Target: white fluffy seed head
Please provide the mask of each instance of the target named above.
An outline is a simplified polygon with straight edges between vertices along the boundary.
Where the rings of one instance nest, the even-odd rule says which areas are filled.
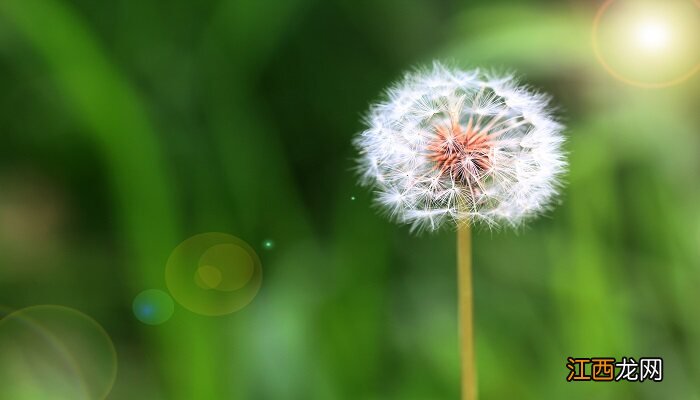
[[[431,69],[407,74],[403,80],[388,90],[384,101],[372,106],[366,119],[367,127],[353,142],[359,151],[358,169],[362,184],[376,188],[376,202],[395,220],[410,225],[413,230],[436,230],[445,225],[478,222],[492,226],[509,225],[516,226],[546,209],[556,195],[567,164],[563,150],[562,125],[552,117],[548,97],[519,85],[512,76],[496,77],[476,70],[460,71],[435,63]]]

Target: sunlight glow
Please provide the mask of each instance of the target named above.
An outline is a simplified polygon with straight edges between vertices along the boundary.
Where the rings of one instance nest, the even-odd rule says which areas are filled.
[[[592,42],[596,58],[606,71],[615,78],[630,85],[646,88],[662,88],[679,84],[688,80],[700,71],[700,0],[606,0],[599,9],[593,21]]]
[[[645,21],[638,25],[635,33],[638,46],[643,49],[650,51],[657,51],[663,49],[669,44],[669,40],[671,37],[670,31],[666,25],[658,21]]]

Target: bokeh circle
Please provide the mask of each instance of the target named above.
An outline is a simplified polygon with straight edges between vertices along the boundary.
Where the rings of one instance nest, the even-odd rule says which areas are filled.
[[[661,2],[647,2],[624,0],[606,0],[599,9],[594,19],[591,38],[596,59],[609,74],[620,81],[633,86],[654,89],[663,88],[676,85],[688,80],[700,71],[700,31],[696,22],[700,19],[700,0],[668,0]],[[678,42],[683,42],[679,46],[676,42],[675,54],[651,53],[635,52],[633,43],[621,39],[621,30],[629,28],[632,21],[638,17],[634,14],[650,4],[654,6],[646,10],[646,14],[656,18],[666,17],[665,24],[686,33],[674,39]],[[641,79],[642,75],[653,75],[660,70],[675,68],[674,61],[685,66],[669,76]],[[604,18],[611,14],[612,5],[619,5],[624,6],[632,5],[638,9],[617,9],[616,22],[604,23]],[[687,60],[682,62],[678,61],[679,57]],[[603,33],[604,28],[609,32],[615,33]],[[631,76],[635,71],[639,76]]]
[[[271,239],[267,239],[262,242],[262,247],[266,250],[273,250],[275,247],[275,242]]]
[[[114,346],[109,336],[97,322],[88,316],[78,311],[67,307],[50,305],[42,305],[25,308],[9,314],[0,320],[0,399],[25,400],[43,399],[62,400],[97,400],[105,399],[111,390],[116,378],[117,368],[117,358]]]
[[[133,302],[133,311],[135,316],[142,322],[149,325],[159,325],[169,320],[172,316],[174,312],[174,304],[172,298],[168,294],[161,290],[154,289],[150,289],[142,292],[136,296]]]
[[[177,246],[168,259],[166,267],[166,284],[174,299],[185,308],[196,313],[209,316],[217,316],[232,313],[241,309],[250,303],[258,293],[262,280],[262,265],[256,252],[244,241],[234,236],[223,233],[205,233],[191,237]]]

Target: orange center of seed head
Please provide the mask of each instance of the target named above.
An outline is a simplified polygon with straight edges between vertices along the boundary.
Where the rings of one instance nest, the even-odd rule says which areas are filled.
[[[471,188],[473,193],[478,191],[480,178],[491,169],[491,153],[493,145],[492,138],[488,133],[491,126],[480,129],[474,126],[472,118],[470,118],[465,129],[462,128],[457,120],[453,119],[450,124],[438,125],[434,126],[436,137],[428,146],[428,158],[436,163],[435,169],[439,170],[441,175],[448,174],[453,179]]]

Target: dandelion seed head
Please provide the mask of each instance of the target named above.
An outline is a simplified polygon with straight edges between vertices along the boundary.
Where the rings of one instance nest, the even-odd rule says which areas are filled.
[[[551,115],[549,97],[520,85],[511,75],[501,76],[483,73],[478,70],[464,71],[448,68],[436,62],[432,68],[407,74],[402,80],[388,90],[384,100],[372,106],[366,119],[366,129],[356,137],[354,143],[359,152],[358,167],[361,185],[373,187],[376,192],[375,200],[392,219],[410,225],[412,229],[434,231],[445,225],[456,225],[465,221],[480,223],[493,227],[505,225],[517,226],[547,209],[558,192],[561,177],[567,165],[562,147],[564,139],[561,133],[564,127]]]

